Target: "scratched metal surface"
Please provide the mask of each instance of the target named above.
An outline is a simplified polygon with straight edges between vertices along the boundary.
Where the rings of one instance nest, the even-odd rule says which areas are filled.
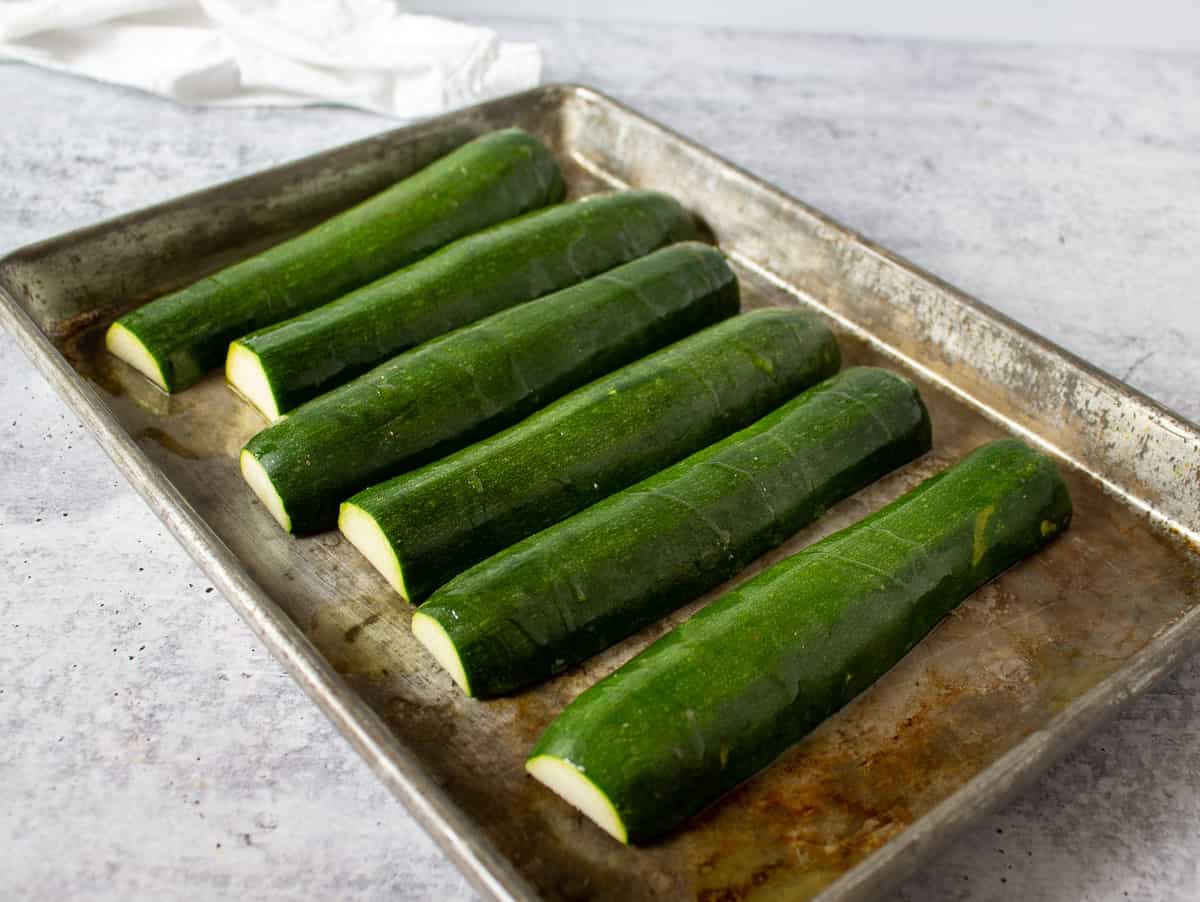
[[[0,314],[21,343],[239,611],[483,892],[498,898],[601,899],[862,899],[916,867],[975,813],[995,804],[1192,648],[1200,637],[1200,434],[1197,429],[905,263],[689,143],[585,88],[549,87],[337,150],[19,251],[0,264]],[[874,687],[768,768],[665,842],[645,849],[621,848],[523,774],[522,761],[536,736],[561,706],[718,592],[539,689],[486,704],[465,699],[410,637],[408,609],[335,532],[297,540],[282,534],[240,481],[235,453],[263,423],[214,376],[187,392],[168,398],[102,350],[101,330],[118,313],[298,230],[406,173],[475,133],[514,123],[539,133],[558,151],[574,196],[625,184],[673,191],[701,215],[740,270],[746,307],[803,303],[819,309],[838,330],[847,363],[883,363],[917,379],[936,426],[934,452],[845,502],[738,579],[865,515],[986,440],[1015,431],[1059,456],[1076,502],[1075,521],[1067,536],[977,593]]]

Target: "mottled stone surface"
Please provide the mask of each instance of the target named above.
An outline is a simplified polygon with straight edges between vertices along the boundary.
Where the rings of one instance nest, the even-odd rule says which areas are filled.
[[[0,894],[6,897],[161,898],[472,898],[462,879],[255,640],[6,337],[0,335],[0,811]],[[546,78],[592,84],[663,120],[926,267],[1194,419],[1200,419],[1200,288],[1200,56],[993,47],[664,28],[497,22],[508,38],[539,41],[547,57]],[[1200,899],[1200,714],[1200,662],[1193,659],[1001,812],[984,820],[925,871],[895,891],[894,900]],[[345,110],[200,110],[17,65],[0,65],[0,245],[5,249],[389,127],[386,120]]]

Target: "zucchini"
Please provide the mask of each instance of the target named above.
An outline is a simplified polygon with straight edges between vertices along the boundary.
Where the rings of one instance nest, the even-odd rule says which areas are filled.
[[[355,380],[314,399],[254,437],[242,451],[241,466],[246,479],[285,529],[302,533],[330,527],[336,522],[339,502],[360,489],[447,454],[514,423],[563,394],[693,332],[738,312],[738,281],[720,251],[693,241],[670,246],[547,297],[500,312],[400,355]]]
[[[576,698],[543,732],[526,764],[527,770],[622,842],[645,842],[664,834],[756,772],[883,675],[968,594],[1043,545],[1067,526],[1072,513],[1068,489],[1052,460],[1014,439],[986,445],[878,512],[770,568],[706,608]]]
[[[187,388],[224,360],[231,339],[323,304],[422,257],[453,240],[561,199],[565,190],[562,176],[550,152],[534,137],[516,128],[487,134],[438,159],[420,171],[304,233],[127,314],[113,323],[106,335],[106,348],[171,393]]]
[[[915,387],[904,378],[881,369],[855,367],[830,378],[746,428],[630,488],[491,557],[438,589],[413,617],[413,631],[470,696],[492,697],[549,677],[619,641],[732,576],[822,514],[826,508],[929,450],[931,438],[929,417]]]
[[[417,604],[449,578],[490,555],[642,479],[742,427],[838,369],[839,352],[830,330],[816,317],[796,309],[770,309],[731,318],[573,392],[506,431],[420,469],[364,490],[342,505],[339,522],[342,532],[388,579],[400,594]]]
[[[514,305],[572,285],[669,243],[699,237],[695,221],[677,201],[661,193],[639,191],[602,195],[536,212],[458,241],[423,260],[315,310],[248,335],[230,346],[226,373],[231,385],[271,419],[358,375],[394,355],[445,332]]]

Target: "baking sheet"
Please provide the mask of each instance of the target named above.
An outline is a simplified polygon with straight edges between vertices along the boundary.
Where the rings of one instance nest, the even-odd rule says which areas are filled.
[[[912,870],[974,815],[996,803],[1196,645],[1200,632],[1200,432],[1193,426],[901,260],[679,137],[585,87],[550,86],[326,153],[24,249],[0,262],[0,314],[30,355],[243,616],[483,892],[497,898],[862,899]],[[875,509],[984,441],[1015,432],[1059,457],[1077,506],[1073,527],[1061,540],[974,595],[884,679],[761,774],[664,842],[642,850],[620,847],[522,772],[525,754],[547,721],[581,690],[620,664],[717,592],[543,687],[491,703],[466,700],[410,636],[410,611],[335,532],[296,540],[282,533],[239,479],[236,451],[264,423],[214,376],[171,398],[102,351],[102,329],[118,314],[342,209],[480,132],[514,123],[541,135],[559,155],[573,196],[625,185],[672,191],[702,216],[740,273],[746,308],[795,303],[816,307],[836,326],[846,361],[899,368],[918,382],[934,420],[935,451],[843,503],[738,579]]]

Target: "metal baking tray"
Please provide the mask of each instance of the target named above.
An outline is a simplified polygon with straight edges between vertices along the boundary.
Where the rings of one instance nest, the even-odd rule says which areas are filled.
[[[0,318],[139,491],[264,642],[484,895],[500,899],[864,899],[895,883],[981,812],[995,805],[1197,646],[1200,635],[1200,431],[1193,425],[939,280],[665,128],[584,86],[547,86],[301,160],[22,249],[0,262]],[[919,383],[935,423],[935,451],[838,506],[767,559],[772,561],[867,514],[987,439],[1017,433],[1059,458],[1077,505],[1074,524],[1064,537],[975,594],[875,686],[768,768],[665,841],[648,848],[622,848],[522,772],[523,758],[543,726],[572,698],[707,599],[540,688],[494,702],[466,700],[409,635],[410,611],[335,532],[297,540],[282,533],[240,480],[235,453],[263,423],[214,376],[170,398],[102,351],[101,330],[117,314],[293,233],[379,189],[475,134],[516,123],[539,135],[558,153],[574,196],[622,185],[673,192],[702,217],[743,278],[745,306],[800,305],[820,310],[837,329],[847,363],[877,363],[904,371]]]

